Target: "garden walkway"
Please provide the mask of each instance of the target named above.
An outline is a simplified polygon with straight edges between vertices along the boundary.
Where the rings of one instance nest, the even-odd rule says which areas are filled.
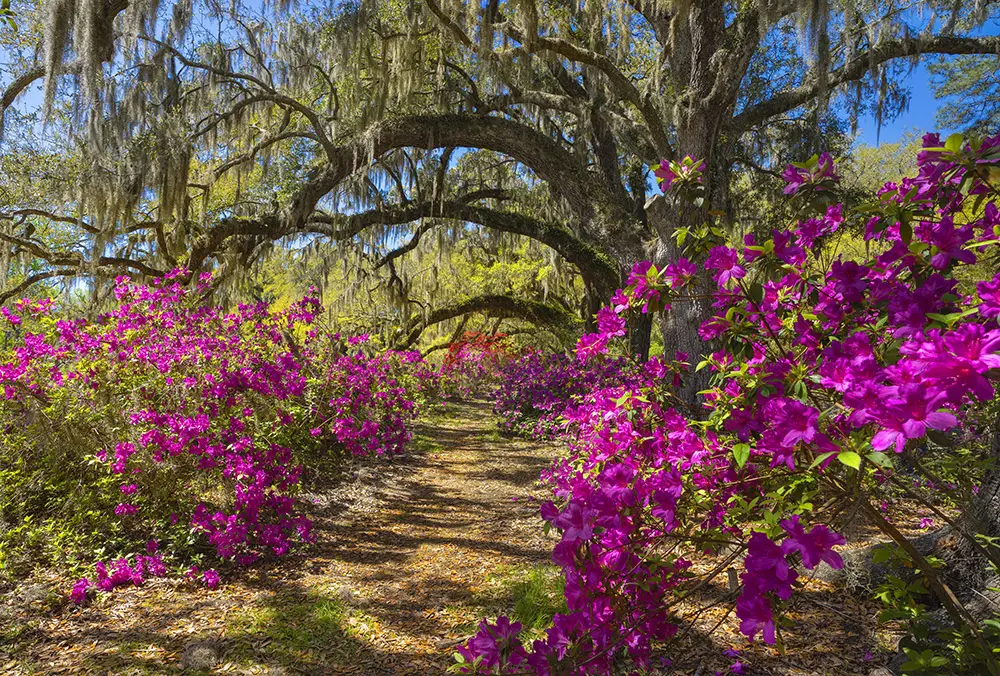
[[[472,632],[479,617],[508,603],[511,586],[531,568],[545,563],[552,548],[541,532],[534,483],[556,452],[552,444],[501,438],[486,403],[451,403],[445,415],[430,415],[418,428],[411,452],[390,462],[357,464],[350,477],[312,492],[315,545],[280,562],[244,571],[228,571],[220,587],[212,592],[177,580],[151,580],[144,587],[117,590],[82,609],[64,604],[55,593],[27,600],[17,613],[7,612],[14,629],[0,635],[0,673],[178,673],[203,664],[216,673],[330,674],[375,675],[441,673],[451,663],[455,645]]]
[[[173,576],[101,596],[82,609],[68,603],[65,594],[72,581],[55,579],[23,587],[0,605],[0,674],[282,674],[378,676],[444,674],[456,645],[472,634],[480,618],[516,610],[537,614],[541,628],[559,601],[558,578],[548,561],[553,542],[542,533],[537,500],[546,494],[534,482],[558,451],[557,444],[502,438],[487,404],[465,401],[424,417],[408,454],[390,461],[360,461],[335,481],[325,472],[307,482],[316,543],[278,562],[239,571],[223,571],[223,585],[210,591]],[[723,576],[676,609],[690,621],[672,649],[674,665],[652,673],[702,676],[729,671],[725,648],[740,646],[755,675],[868,674],[865,650],[871,645],[873,612],[830,585],[812,582],[788,617],[798,626],[786,634],[785,655],[759,644],[748,650],[730,610],[735,599]],[[525,580],[543,583],[526,589]],[[715,565],[708,559],[695,566]]]

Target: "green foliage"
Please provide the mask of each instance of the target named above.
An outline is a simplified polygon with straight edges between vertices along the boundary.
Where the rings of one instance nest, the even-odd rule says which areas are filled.
[[[524,237],[477,231],[442,223],[426,235],[412,252],[396,260],[391,273],[387,266],[373,271],[333,259],[335,251],[317,256],[315,251],[275,250],[260,270],[259,298],[280,309],[295,300],[304,288],[316,286],[327,309],[327,321],[334,330],[350,334],[369,333],[383,346],[392,346],[403,337],[401,329],[410,320],[436,308],[458,304],[475,297],[494,294],[546,303],[575,313],[583,304],[584,287],[575,267],[566,263],[546,247]],[[443,346],[456,337],[455,329],[492,334],[498,332],[510,333],[512,346],[531,344],[562,348],[563,335],[518,319],[500,320],[481,315],[455,318],[425,329],[416,348],[426,351],[433,346]],[[397,238],[391,238],[383,245],[376,245],[380,256],[403,243]]]
[[[529,570],[526,576],[512,585],[510,592],[513,603],[513,609],[510,617],[519,622],[527,629],[540,630],[549,627],[555,613],[566,612],[565,601],[562,587],[564,583],[560,571],[554,567],[546,566],[537,566]]]
[[[903,135],[899,141],[891,143],[882,143],[876,146],[861,144],[855,146],[839,166],[842,176],[841,188],[846,192],[848,198],[853,197],[862,200],[871,198],[888,182],[895,182],[912,173],[913,159],[921,149],[922,143],[920,133],[910,132]]]
[[[0,0],[0,21],[6,22],[11,29],[16,31],[18,26],[18,16],[11,6],[11,0]]]
[[[473,611],[471,617],[478,618],[465,625],[462,630],[474,631],[479,617],[505,615],[513,621],[520,622],[528,632],[539,635],[549,626],[554,614],[567,612],[564,591],[565,581],[559,568],[550,564],[533,565],[522,565],[503,567],[485,578],[486,589],[475,596],[470,605]]]
[[[1000,56],[970,56],[943,57],[929,65],[932,85],[936,97],[945,103],[939,108],[936,121],[940,128],[982,135],[995,133],[1000,126]]]
[[[1000,615],[983,621],[979,629],[974,629],[964,622],[959,629],[929,608],[931,596],[918,569],[907,554],[895,546],[884,545],[874,549],[873,563],[890,566],[895,571],[913,571],[907,578],[891,573],[876,591],[875,598],[885,606],[879,615],[879,623],[897,623],[904,633],[899,647],[906,659],[901,666],[903,676],[929,676],[943,673],[973,675],[988,673],[987,657],[983,651],[984,644],[995,657],[1000,656]],[[942,568],[945,562],[930,556],[927,562],[936,569]],[[979,641],[974,634],[978,631],[984,640]]]

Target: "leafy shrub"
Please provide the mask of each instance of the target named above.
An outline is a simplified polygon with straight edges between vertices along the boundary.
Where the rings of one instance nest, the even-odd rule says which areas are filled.
[[[742,634],[778,644],[783,610],[794,593],[799,567],[812,570],[823,561],[837,569],[843,562],[834,549],[846,539],[825,526],[850,504],[905,552],[913,566],[955,624],[946,656],[921,643],[906,645],[913,673],[937,669],[946,661],[975,673],[1000,673],[994,654],[992,619],[982,628],[903,534],[872,505],[895,480],[901,456],[915,457],[932,437],[948,447],[970,412],[993,401],[1000,367],[1000,274],[968,283],[970,265],[996,254],[1000,240],[1000,136],[976,143],[927,135],[915,177],[885,186],[876,202],[851,212],[834,199],[838,179],[831,157],[820,156],[786,169],[787,195],[802,217],[763,242],[750,235],[736,248],[723,241],[724,229],[708,227],[681,232],[704,265],[683,258],[661,267],[641,262],[598,317],[598,332],[580,339],[578,354],[596,360],[625,335],[628,312],[656,312],[710,291],[713,313],[698,331],[714,348],[696,367],[714,374],[704,398],[708,419],[691,420],[678,413],[662,390],[642,384],[593,392],[571,413],[577,434],[569,456],[548,474],[556,499],[542,507],[542,517],[561,534],[552,559],[565,570],[567,612],[556,615],[545,639],[526,646],[519,625],[503,617],[484,623],[457,657],[462,673],[610,674],[617,655],[648,666],[655,643],[669,640],[679,624],[670,614],[676,598],[701,587],[743,557],[735,608]],[[678,198],[699,196],[703,162],[688,161],[661,171],[668,194],[681,173]],[[851,219],[875,251],[868,260],[850,260],[828,252]],[[690,561],[706,553],[718,553],[728,551],[708,575],[693,575]],[[699,289],[699,266],[712,273],[713,288]],[[993,542],[978,550],[995,565],[1000,558]]]
[[[497,375],[502,366],[512,359],[508,336],[502,333],[488,334],[477,332],[465,332],[460,339],[450,344],[440,369],[440,392],[446,397],[467,397],[479,395],[491,391],[496,385]]]
[[[5,401],[0,410],[0,567],[10,574],[31,561],[47,564],[141,551],[148,541],[162,543],[165,551],[195,559],[207,555],[247,565],[264,555],[282,556],[297,542],[309,540],[311,523],[294,502],[304,463],[316,454],[396,454],[409,439],[408,423],[414,416],[419,355],[391,353],[366,357],[358,348],[364,338],[341,341],[313,326],[320,303],[309,296],[282,312],[270,313],[264,305],[241,305],[230,312],[198,302],[208,280],[193,290],[179,285],[180,270],[148,286],[119,277],[115,289],[117,308],[93,321],[49,318],[50,302],[22,302],[15,313],[3,308],[19,339],[0,368]]]
[[[500,418],[501,429],[507,433],[540,438],[554,438],[565,426],[563,415],[569,405],[582,401],[586,395],[610,385],[622,384],[639,373],[639,369],[626,359],[584,360],[557,353],[548,353],[537,350],[526,350],[500,368],[494,400],[494,411]]]

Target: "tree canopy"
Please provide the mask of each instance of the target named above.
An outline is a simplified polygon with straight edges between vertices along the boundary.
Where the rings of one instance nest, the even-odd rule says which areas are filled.
[[[153,277],[181,265],[193,275],[214,268],[220,291],[241,285],[274,247],[309,242],[394,284],[394,264],[435,230],[482,238],[487,232],[531,239],[550,249],[581,277],[588,317],[638,259],[671,254],[675,228],[717,217],[731,225],[740,215],[741,198],[732,191],[737,175],[773,191],[777,166],[817,150],[842,148],[852,122],[865,112],[887,120],[909,103],[901,77],[923,57],[996,55],[1000,40],[978,31],[993,10],[958,2],[925,3],[920,12],[897,2],[625,2],[364,2],[253,8],[218,3],[50,0],[17,8],[21,26],[2,35],[13,56],[0,99],[0,113],[7,121],[4,192],[0,215],[7,255],[24,259],[23,271],[11,280],[10,292],[41,281],[85,276],[96,296],[121,271]],[[708,161],[701,208],[673,206],[654,219],[645,208],[656,164],[688,156]],[[692,307],[689,318],[676,314],[669,348],[693,348],[684,338],[706,308]],[[990,72],[971,79],[987,87]],[[446,247],[455,235],[434,240]]]

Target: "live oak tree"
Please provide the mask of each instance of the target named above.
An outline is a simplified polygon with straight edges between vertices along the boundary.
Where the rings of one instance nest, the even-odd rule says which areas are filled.
[[[275,249],[260,265],[252,287],[242,293],[257,301],[265,301],[278,310],[297,300],[303,289],[314,288],[326,301],[327,324],[345,335],[370,334],[386,346],[419,350],[427,355],[440,351],[467,332],[491,335],[502,331],[513,345],[525,344],[561,352],[572,347],[581,328],[582,283],[574,269],[551,249],[531,239],[485,230],[480,231],[445,222],[420,239],[404,256],[384,255],[363,265],[347,265],[343,251],[319,244]]]
[[[971,55],[952,59],[937,61],[929,65],[935,95],[946,100],[937,116],[937,122],[942,128],[985,135],[1000,127],[1000,56],[995,55],[985,56]]]
[[[2,204],[3,238],[12,250],[42,261],[38,275],[86,273],[100,277],[122,270],[153,275],[183,263],[195,274],[214,265],[233,279],[276,243],[298,238],[353,244],[354,253],[393,255],[448,221],[536,239],[580,271],[593,311],[637,260],[672,256],[674,229],[716,218],[731,221],[738,201],[731,192],[734,171],[773,172],[786,158],[811,153],[823,143],[823,124],[869,110],[888,118],[907,103],[897,79],[919,59],[929,56],[997,54],[1000,38],[976,35],[989,10],[959,2],[925,3],[921,13],[900,2],[678,1],[549,2],[534,0],[361,2],[261,13],[211,2],[162,4],[143,0],[46,0],[38,9],[45,30],[35,61],[9,77],[0,99],[0,114],[35,84],[44,82],[41,106],[52,115],[67,89],[66,130],[79,164],[67,198]],[[660,204],[653,218],[646,207],[652,164],[688,155],[707,160],[704,203],[694,208]],[[694,303],[676,308],[665,330],[665,347],[697,355],[704,349],[695,331],[706,309]],[[23,234],[26,222],[49,218],[75,233],[74,247],[50,248]],[[640,353],[648,344],[648,327],[636,326],[632,343]]]

